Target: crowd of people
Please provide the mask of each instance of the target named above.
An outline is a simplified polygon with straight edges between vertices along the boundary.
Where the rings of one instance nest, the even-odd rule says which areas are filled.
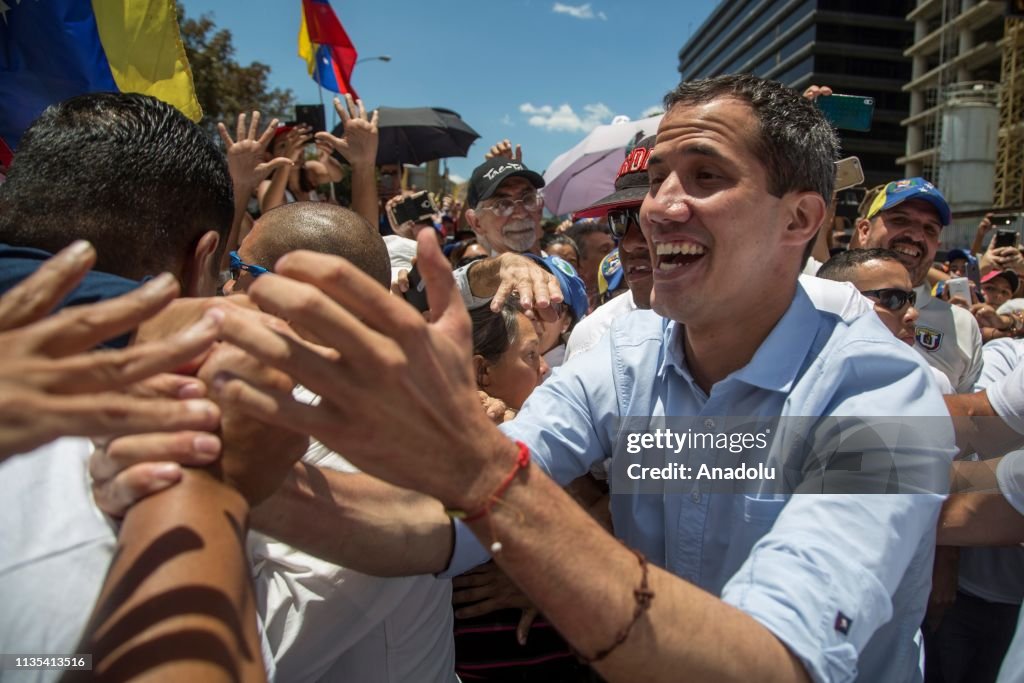
[[[938,250],[952,213],[942,193],[924,178],[900,178],[868,191],[846,247],[828,251],[840,140],[813,103],[827,88],[800,93],[756,76],[724,76],[681,84],[667,95],[659,132],[626,148],[613,192],[562,223],[544,220],[543,178],[507,140],[493,146],[468,180],[464,202],[438,197],[436,213],[397,224],[392,209],[406,196],[379,182],[377,115],[349,97],[335,101],[343,136],[246,116],[219,126],[221,147],[173,108],[147,95],[96,93],[52,105],[27,130],[0,187],[0,443],[0,575],[2,680],[51,681],[59,678],[323,681],[1001,681],[1024,681],[1024,627],[1017,629],[1024,584],[1024,335],[1020,248],[995,245],[987,216],[971,249]],[[340,197],[333,184],[348,173],[352,194]]]

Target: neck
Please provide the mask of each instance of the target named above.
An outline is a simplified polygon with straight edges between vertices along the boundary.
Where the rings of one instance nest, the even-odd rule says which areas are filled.
[[[796,279],[784,295],[770,301],[750,299],[758,305],[753,306],[740,317],[686,325],[684,331],[684,347],[687,366],[696,383],[709,396],[713,385],[749,363],[758,349],[791,305],[796,286]]]

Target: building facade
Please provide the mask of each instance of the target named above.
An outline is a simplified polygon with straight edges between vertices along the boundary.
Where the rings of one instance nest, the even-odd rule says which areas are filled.
[[[903,53],[914,43],[914,25],[905,18],[914,7],[912,0],[724,0],[681,48],[678,68],[682,81],[731,73],[750,73],[779,81],[800,91],[812,84],[831,86],[836,93],[874,97],[875,109],[871,132],[840,131],[844,156],[857,155],[861,160],[868,187],[903,176],[903,165],[896,161],[906,153],[905,131],[901,124],[910,113],[910,93],[903,88],[912,78],[911,57]]]

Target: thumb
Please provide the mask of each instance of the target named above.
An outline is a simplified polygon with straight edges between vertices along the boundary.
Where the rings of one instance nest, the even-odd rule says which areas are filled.
[[[343,142],[343,140],[326,131],[322,131],[315,134],[316,141],[336,147]]]
[[[262,163],[256,166],[255,171],[258,173],[270,173],[280,168],[293,166],[294,162],[290,159],[286,157],[276,157],[270,161]]]
[[[530,628],[538,613],[536,608],[531,607],[523,610],[516,629],[516,634],[517,640],[522,647],[526,645]]]

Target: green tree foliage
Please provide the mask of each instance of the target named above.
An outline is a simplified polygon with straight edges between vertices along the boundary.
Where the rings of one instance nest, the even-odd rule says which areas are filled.
[[[186,18],[183,4],[177,3],[177,10],[182,39],[191,68],[197,97],[204,113],[201,125],[214,135],[218,121],[225,121],[233,131],[233,123],[239,112],[259,110],[267,122],[272,116],[285,120],[291,118],[294,99],[291,89],[269,89],[267,81],[271,69],[268,65],[258,62],[243,66],[236,61],[231,32],[226,29],[218,29],[209,14],[203,14],[198,19]]]

